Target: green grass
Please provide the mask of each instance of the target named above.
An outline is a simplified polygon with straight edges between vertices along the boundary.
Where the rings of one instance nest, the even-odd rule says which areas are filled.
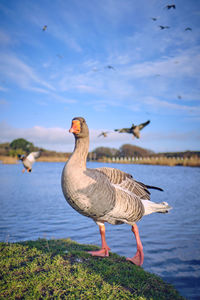
[[[30,241],[18,243],[0,243],[0,299],[92,299],[101,299],[105,300],[116,299],[136,299],[140,300],[149,299],[174,299],[183,299],[173,287],[165,282],[159,277],[149,273],[125,260],[125,258],[111,253],[108,258],[104,258],[92,257],[87,251],[96,249],[99,247],[88,245],[81,245],[68,239],[52,240],[40,239],[36,241]]]

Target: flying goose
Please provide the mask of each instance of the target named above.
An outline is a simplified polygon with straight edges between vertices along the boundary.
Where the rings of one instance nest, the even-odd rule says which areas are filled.
[[[26,169],[28,173],[29,172],[33,171],[32,170],[32,166],[36,159],[40,157],[41,153],[41,149],[40,151],[34,152],[32,152],[27,156],[22,155],[18,154],[18,155],[19,160],[21,160],[24,166],[24,169],[21,171],[24,173]]]
[[[89,147],[89,131],[85,119],[81,117],[77,117],[72,120],[72,124],[69,132],[73,133],[75,138],[75,147],[73,152],[63,168],[61,183],[63,193],[67,201],[76,211],[85,216],[92,218],[99,227],[102,245],[101,250],[88,252],[93,256],[108,257],[110,249],[106,242],[105,233],[105,222],[115,225],[126,223],[130,225],[135,236],[137,245],[137,250],[136,255],[131,258],[126,259],[139,266],[143,264],[144,257],[142,244],[140,238],[138,228],[136,224],[143,216],[154,212],[167,213],[171,207],[165,202],[158,204],[150,201],[150,193],[148,189],[152,188],[162,190],[160,188],[149,186],[137,181],[129,174],[118,169],[105,167],[93,169],[86,168],[86,163]]]
[[[134,136],[139,139],[140,137],[140,130],[141,130],[150,123],[150,120],[147,121],[138,125],[131,124],[133,125],[129,128],[115,129],[115,131],[118,131],[120,133],[126,133],[133,134],[133,139],[134,137]]]

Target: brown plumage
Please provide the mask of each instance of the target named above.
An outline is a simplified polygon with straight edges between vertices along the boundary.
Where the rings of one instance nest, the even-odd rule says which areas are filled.
[[[104,167],[102,168],[90,169],[86,167],[86,163],[89,147],[89,130],[83,117],[77,117],[72,120],[72,125],[69,131],[75,135],[75,147],[73,152],[66,164],[63,170],[62,177],[62,187],[63,193],[68,203],[76,210],[83,215],[91,218],[99,225],[102,241],[102,250],[90,252],[93,256],[109,256],[109,248],[105,239],[105,228],[104,223],[107,222],[115,225],[125,223],[130,224],[136,237],[137,247],[137,251],[136,255],[128,260],[138,265],[142,265],[143,261],[143,253],[137,225],[134,223],[138,221],[145,215],[154,212],[161,212],[166,213],[170,208],[167,203],[163,203],[157,204],[150,201],[150,195],[149,188],[159,188],[148,186],[133,179],[132,175],[126,173],[117,169]]]

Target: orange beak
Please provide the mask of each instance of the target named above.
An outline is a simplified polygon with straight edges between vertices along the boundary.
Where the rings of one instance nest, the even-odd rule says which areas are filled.
[[[80,133],[81,129],[80,122],[79,120],[73,120],[72,123],[71,128],[69,130],[70,134],[71,133],[77,134]]]

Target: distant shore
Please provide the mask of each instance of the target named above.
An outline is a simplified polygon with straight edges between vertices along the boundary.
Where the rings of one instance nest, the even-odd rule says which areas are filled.
[[[157,156],[159,157],[153,157],[125,158],[105,158],[97,160],[91,160],[94,162],[112,163],[127,164],[137,164],[152,165],[156,165],[177,166],[183,166],[196,167],[200,167],[200,159],[199,157],[181,158],[172,157],[172,158]],[[45,157],[44,155],[37,160],[39,162],[66,162],[68,158],[69,157],[63,156],[64,157],[49,156]],[[19,163],[19,161],[16,157],[4,156],[0,156],[0,163],[5,164],[15,164]]]

